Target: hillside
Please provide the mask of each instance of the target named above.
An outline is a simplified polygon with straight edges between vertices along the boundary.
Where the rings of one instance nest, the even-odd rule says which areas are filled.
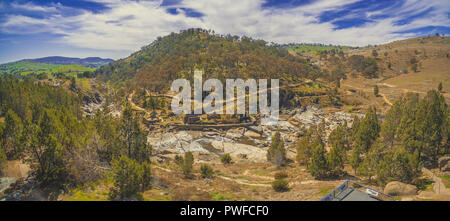
[[[290,52],[292,52],[300,54],[310,54],[319,55],[324,54],[331,53],[331,51],[339,52],[340,51],[346,51],[354,48],[355,47],[345,46],[326,45],[322,44],[285,44],[287,45],[282,45],[282,47],[287,49]]]
[[[194,69],[202,69],[207,78],[217,78],[221,80],[228,78],[282,78],[281,84],[294,82],[304,78],[314,78],[320,74],[320,70],[310,65],[306,60],[288,53],[288,51],[275,45],[270,45],[262,40],[256,40],[245,37],[215,35],[209,31],[198,29],[190,29],[179,33],[159,38],[151,44],[143,48],[129,57],[109,64],[98,69],[96,73],[106,80],[117,82],[128,79],[131,84],[147,88],[154,91],[167,90],[173,80],[179,78],[192,79]]]
[[[399,98],[404,94],[408,92],[418,93],[421,96],[425,96],[426,92],[432,89],[436,89],[441,82],[443,87],[442,92],[447,101],[450,101],[450,37],[444,37],[435,36],[431,37],[424,37],[414,38],[398,41],[383,45],[366,47],[356,50],[349,51],[348,56],[357,55],[361,55],[375,59],[379,68],[379,77],[373,79],[353,78],[351,77],[342,83],[367,88],[373,88],[375,84],[380,88],[380,92],[386,95],[388,99],[394,101]]]
[[[0,75],[9,74],[13,75],[20,76],[34,75],[40,78],[50,78],[56,76],[54,75],[75,76],[75,77],[79,74],[89,73],[88,74],[90,77],[95,69],[83,66],[77,65],[65,65],[53,64],[39,63],[31,61],[19,61],[16,62],[0,65]]]
[[[57,56],[54,56],[50,57],[46,57],[34,59],[26,59],[21,61],[29,61],[39,63],[51,64],[64,65],[78,65],[91,68],[96,68],[114,61],[115,60],[109,59],[105,59],[97,57],[79,58],[74,58]]]

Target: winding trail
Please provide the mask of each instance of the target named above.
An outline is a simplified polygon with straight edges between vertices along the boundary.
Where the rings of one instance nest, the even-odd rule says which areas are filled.
[[[358,87],[353,85],[343,83],[342,85],[345,86],[353,88],[364,91],[369,91],[372,89]],[[385,102],[391,106],[393,106],[393,105],[385,95],[386,94],[384,94],[380,92],[377,93],[382,97]],[[377,85],[379,85],[378,83]]]

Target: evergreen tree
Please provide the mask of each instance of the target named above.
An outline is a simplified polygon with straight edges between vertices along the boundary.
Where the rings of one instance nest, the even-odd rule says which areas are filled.
[[[403,113],[404,103],[405,105],[405,99],[401,99],[401,100],[395,102],[394,104],[389,110],[386,115],[386,118],[383,124],[382,123],[380,134],[383,139],[383,140],[388,147],[393,147],[394,143],[397,138],[397,129],[400,123],[401,118]]]
[[[123,111],[123,115],[121,120],[120,133],[122,141],[123,142],[127,152],[127,156],[137,160],[141,163],[145,161],[149,162],[151,154],[151,147],[147,143],[147,136],[145,132],[140,127],[138,119],[133,115],[131,107],[127,106]]]
[[[346,158],[346,152],[344,147],[342,143],[336,142],[335,142],[332,147],[330,153],[329,153],[327,162],[328,164],[328,168],[333,175],[339,175],[343,173],[344,165]]]
[[[285,163],[286,159],[286,151],[284,146],[284,142],[281,140],[281,136],[279,132],[276,132],[274,136],[272,136],[272,140],[271,145],[268,150],[267,153],[267,159],[270,163],[271,162],[277,166],[278,169],[280,167]]]
[[[150,188],[151,174],[150,166],[147,162],[139,163],[138,161],[129,158],[123,155],[118,158],[115,158],[111,163],[112,167],[110,173],[115,185],[110,189],[110,197],[113,199],[125,199],[129,197],[134,197],[141,198],[141,193]]]
[[[183,173],[187,176],[189,176],[191,173],[193,168],[194,160],[193,154],[190,152],[185,152],[185,154],[182,166]]]
[[[434,90],[428,92],[424,98],[419,104],[417,115],[417,125],[423,151],[429,159],[436,166],[438,158],[443,152],[442,145],[445,140],[445,136],[449,135],[445,133],[445,127],[448,107],[442,94]]]
[[[5,125],[2,136],[4,152],[9,160],[18,159],[23,151],[22,146],[20,142],[23,130],[23,126],[21,118],[12,110],[10,108],[5,115]]]
[[[312,176],[316,178],[322,178],[326,176],[328,171],[326,155],[325,157],[325,150],[323,144],[320,142],[315,142],[313,149],[311,161],[311,163],[308,169]]]
[[[304,135],[306,136],[301,137],[297,143],[297,154],[296,158],[297,162],[301,165],[306,165],[308,168],[312,153],[312,144],[311,139],[309,135]]]
[[[379,94],[379,89],[377,85],[375,85],[374,88],[374,94],[377,98]]]
[[[367,152],[372,144],[378,136],[379,135],[380,127],[377,117],[375,107],[370,107],[364,118],[361,122],[356,132],[354,140],[355,144],[356,147],[365,152]]]
[[[354,173],[356,174],[359,167],[362,161],[361,156],[359,149],[355,148],[352,152],[352,153],[350,157],[350,164],[353,169],[354,169]]]
[[[67,162],[64,157],[65,153],[65,148],[58,139],[62,134],[61,127],[55,114],[55,113],[49,110],[45,110],[38,127],[30,127],[29,130],[38,128],[37,139],[31,135],[29,139],[30,149],[33,161],[32,168],[36,173],[36,179],[45,185],[59,186],[66,181],[68,174]]]

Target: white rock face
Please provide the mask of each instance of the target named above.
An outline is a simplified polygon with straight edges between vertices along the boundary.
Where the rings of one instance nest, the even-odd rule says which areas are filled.
[[[219,141],[214,141],[211,143],[214,148],[223,150],[224,153],[229,153],[232,157],[234,159],[245,159],[242,157],[244,157],[248,160],[254,162],[263,162],[267,161],[266,156],[267,151],[264,149],[249,145],[238,143],[227,142]]]

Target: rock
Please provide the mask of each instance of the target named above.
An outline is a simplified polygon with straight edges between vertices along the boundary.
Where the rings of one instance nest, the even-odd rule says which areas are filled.
[[[233,140],[241,138],[244,132],[242,128],[234,128],[236,129],[231,129],[227,131],[226,136],[226,138],[233,139]]]
[[[235,159],[242,159],[244,155],[249,161],[256,162],[266,162],[267,160],[266,155],[267,151],[261,148],[255,147],[255,146],[238,143],[234,143],[218,141],[214,141],[210,144],[216,149],[223,150],[224,153],[228,153]]]
[[[12,184],[16,182],[17,179],[14,177],[3,177],[1,178],[0,179],[0,193],[1,193],[11,186]]]
[[[261,137],[261,135],[253,131],[249,130],[247,130],[244,134],[244,136],[255,138],[257,138]]]
[[[443,157],[439,158],[438,163],[440,170],[446,172],[446,171],[450,171],[450,156],[446,156],[448,157]]]
[[[414,195],[418,194],[417,193],[417,187],[413,185],[407,184],[401,182],[395,181],[388,183],[385,187],[384,192],[387,194],[395,196]]]

